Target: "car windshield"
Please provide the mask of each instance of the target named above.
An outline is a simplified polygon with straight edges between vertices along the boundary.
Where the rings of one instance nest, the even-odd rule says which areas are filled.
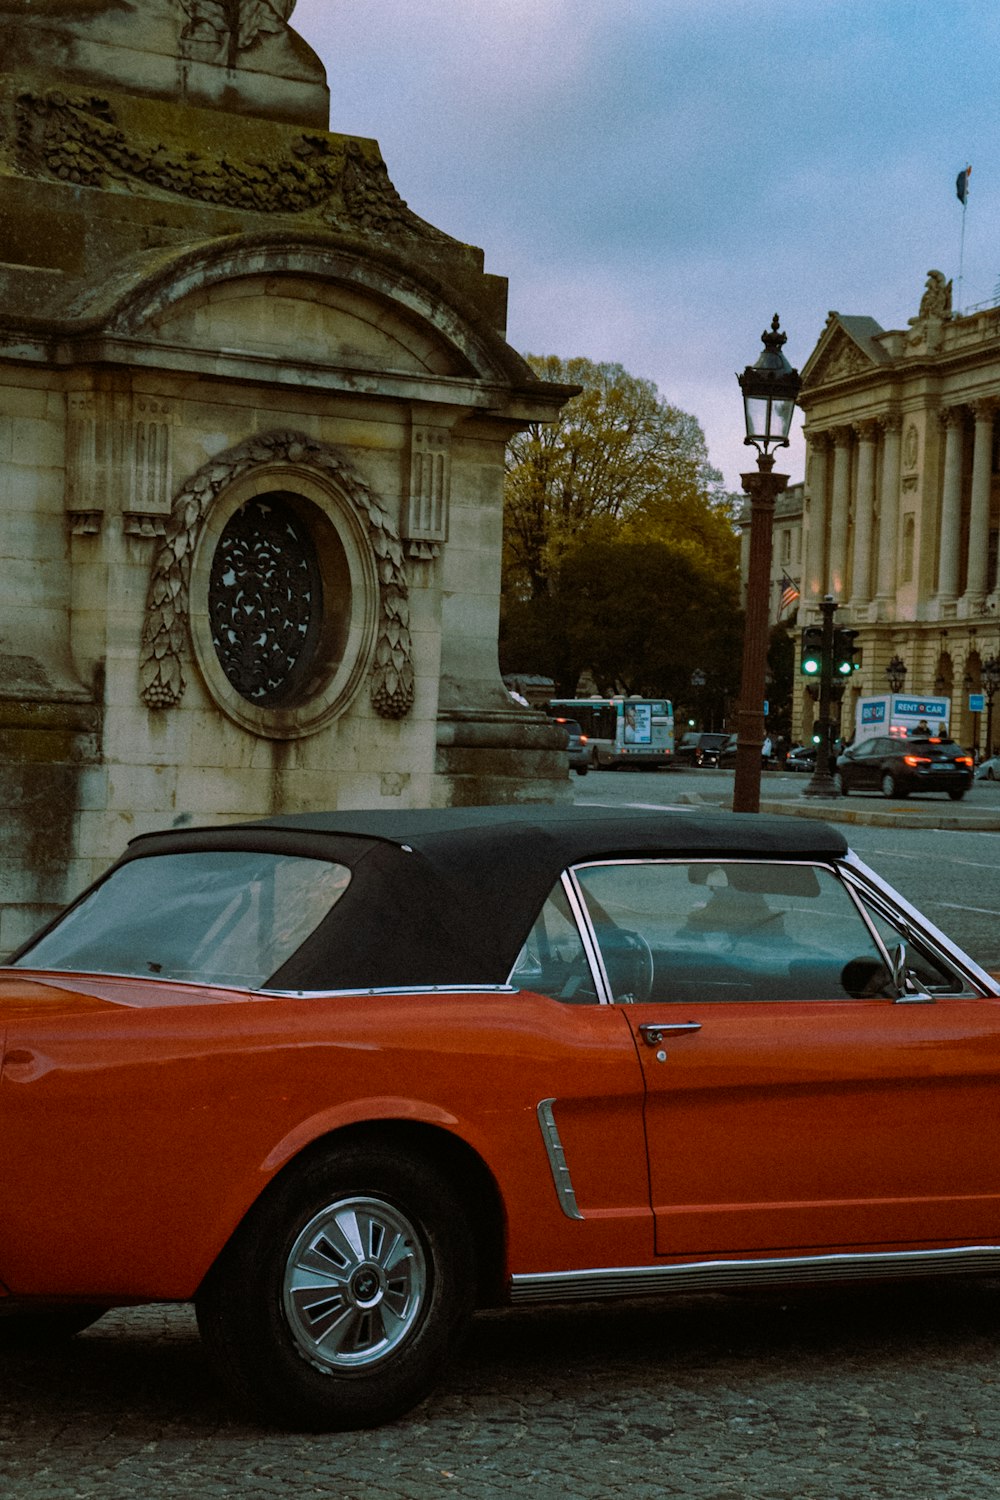
[[[205,851],[141,857],[118,867],[17,960],[16,967],[115,973],[258,989],[287,961],[348,887],[350,872],[342,865],[317,859],[252,851]]]

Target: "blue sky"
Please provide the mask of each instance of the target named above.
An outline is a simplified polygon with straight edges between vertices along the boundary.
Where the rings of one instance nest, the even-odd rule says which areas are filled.
[[[1000,6],[993,0],[298,0],[291,22],[324,59],[331,91],[331,129],[378,139],[393,182],[414,211],[451,235],[484,248],[487,269],[510,279],[508,338],[519,351],[613,361],[655,382],[666,399],[699,417],[712,459],[733,489],[754,455],[742,443],[742,410],[734,372],[758,357],[761,333],[777,310],[788,336],[785,353],[798,368],[809,358],[830,311],[873,316],[884,328],[907,326],[932,266],[954,279],[958,306],[962,211],[954,190],[957,171],[972,163],[962,268],[961,306],[989,301],[1000,282]],[[801,479],[804,448],[799,437],[778,467]]]

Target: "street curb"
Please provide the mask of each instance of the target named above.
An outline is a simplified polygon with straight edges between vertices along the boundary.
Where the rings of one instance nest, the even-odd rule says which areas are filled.
[[[1000,815],[971,811],[964,813],[938,813],[935,809],[917,810],[890,806],[882,810],[844,806],[845,798],[814,798],[807,801],[761,800],[760,811],[772,814],[782,814],[855,825],[957,831],[1000,832]]]
[[[1000,832],[1000,813],[991,813],[970,808],[960,811],[952,809],[946,812],[942,806],[904,807],[897,803],[880,806],[845,805],[849,800],[842,797],[824,798],[807,798],[801,793],[798,798],[780,799],[761,798],[759,811],[768,815],[791,816],[859,826],[955,831]],[[706,795],[695,792],[684,792],[676,799],[679,805],[706,805],[727,809],[731,803],[730,796]]]

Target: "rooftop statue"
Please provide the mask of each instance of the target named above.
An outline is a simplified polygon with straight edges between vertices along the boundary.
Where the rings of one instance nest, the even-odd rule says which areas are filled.
[[[50,83],[70,81],[207,104],[326,126],[327,99],[324,67],[314,52],[288,24],[296,0],[0,0],[0,18],[5,42],[0,71],[42,73]]]
[[[220,58],[230,67],[237,66],[239,54],[253,46],[262,35],[282,33],[294,8],[295,0],[179,0],[187,19],[180,36],[181,42],[208,41],[220,50]]]

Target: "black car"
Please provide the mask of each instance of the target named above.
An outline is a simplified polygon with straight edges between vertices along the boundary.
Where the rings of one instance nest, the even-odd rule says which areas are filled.
[[[844,751],[836,760],[833,780],[838,792],[843,795],[862,789],[879,790],[888,798],[905,798],[912,792],[946,792],[951,799],[957,801],[963,798],[973,779],[973,759],[963,748],[951,739],[921,736],[876,737],[860,741]]]
[[[675,766],[716,767],[719,763],[719,755],[728,738],[725,733],[701,732],[686,733],[675,749],[673,762]]]
[[[792,748],[788,753],[783,763],[786,770],[792,772],[812,773],[816,769],[817,749],[816,745],[800,745]]]
[[[591,764],[591,753],[588,747],[587,736],[583,734],[581,726],[577,720],[560,716],[554,720],[567,734],[568,766],[582,776],[586,774]]]

